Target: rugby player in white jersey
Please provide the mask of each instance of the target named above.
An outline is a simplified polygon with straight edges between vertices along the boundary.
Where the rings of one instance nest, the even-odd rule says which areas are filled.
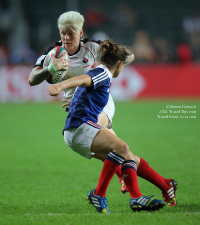
[[[50,50],[56,46],[63,46],[68,51],[70,62],[69,66],[69,60],[64,60],[63,58],[57,59],[53,59],[52,63],[58,71],[59,70],[63,69],[67,70],[67,74],[65,79],[67,79],[85,74],[94,67],[98,61],[97,54],[100,42],[90,41],[87,39],[82,40],[83,32],[83,27],[84,19],[82,15],[77,12],[72,11],[61,14],[58,20],[58,26],[60,34],[61,40],[56,42],[44,52],[44,54],[40,57],[38,59],[35,65],[30,74],[28,82],[32,86],[37,85],[46,80],[48,81],[49,76],[51,75],[47,68],[43,69],[43,63],[46,56]],[[138,169],[137,171],[139,176],[149,181],[158,187],[162,192],[165,199],[171,206],[176,204],[175,194],[176,190],[177,182],[171,179],[166,179],[154,171],[148,164],[145,160],[136,156],[136,162]],[[98,120],[98,124],[109,130],[110,132],[115,134],[112,128],[112,119],[115,112],[115,108],[113,100],[111,95],[109,95],[109,99],[107,104],[99,115]],[[76,88],[69,88],[64,90],[65,101],[70,101]],[[121,184],[122,185],[121,190],[124,194],[128,190],[122,178],[122,173],[120,167],[116,173],[117,174]],[[125,65],[127,65],[134,60],[134,54],[129,54],[125,61]],[[102,160],[106,159],[102,155],[94,154],[93,157]],[[68,102],[62,106],[68,105],[70,103]],[[65,68],[68,66],[68,69]]]
[[[86,73],[97,65],[95,64],[98,63],[97,56],[98,49],[101,41],[89,41],[89,39],[81,39],[83,35],[83,26],[84,20],[83,16],[76,12],[66,12],[68,13],[61,14],[58,20],[58,26],[60,34],[61,40],[56,42],[45,51],[38,59],[29,77],[29,84],[32,86],[39,84],[45,80],[48,82],[51,80],[49,78],[51,74],[49,73],[48,69],[43,69],[43,63],[46,56],[54,47],[59,46],[63,46],[67,50],[70,61],[70,65],[68,60],[64,61],[63,59],[55,59],[56,66],[57,70],[64,69],[68,66],[67,73],[65,79],[67,79],[81,75]],[[101,126],[112,128],[112,119],[114,115],[115,109],[114,103],[111,95],[109,95],[109,101],[101,114],[99,115],[98,122]],[[75,88],[69,88],[64,91],[64,95],[66,103],[62,106],[64,107],[69,105],[74,93]],[[121,186],[122,184],[121,190],[124,194],[127,190],[127,189],[121,176],[121,171],[119,170],[116,174],[118,175]],[[109,129],[110,131],[114,133],[113,129]],[[99,157],[94,155],[94,158]]]

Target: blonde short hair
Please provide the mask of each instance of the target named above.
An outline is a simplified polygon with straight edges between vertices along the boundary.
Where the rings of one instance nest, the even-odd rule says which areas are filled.
[[[60,31],[63,27],[71,28],[72,30],[79,31],[82,29],[84,22],[84,17],[79,13],[75,11],[68,11],[70,12],[66,12],[60,15],[58,19],[58,27]]]

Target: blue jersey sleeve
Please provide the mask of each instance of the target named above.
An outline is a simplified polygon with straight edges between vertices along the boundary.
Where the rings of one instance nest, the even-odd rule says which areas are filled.
[[[102,86],[104,86],[108,84],[110,84],[110,79],[108,73],[102,68],[95,68],[95,69],[88,71],[87,74],[92,78],[93,84],[93,86],[94,84],[93,89],[96,89]]]

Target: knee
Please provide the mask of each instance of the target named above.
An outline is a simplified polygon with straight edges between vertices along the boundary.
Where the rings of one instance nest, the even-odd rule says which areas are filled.
[[[125,158],[126,158],[129,152],[130,152],[128,144],[127,144],[124,142],[121,146],[118,153],[124,157]]]
[[[139,162],[140,158],[135,155],[130,151],[129,146],[125,143],[124,142],[122,154],[124,155],[122,155],[125,159],[126,160],[134,160],[135,161],[137,166],[139,165]]]

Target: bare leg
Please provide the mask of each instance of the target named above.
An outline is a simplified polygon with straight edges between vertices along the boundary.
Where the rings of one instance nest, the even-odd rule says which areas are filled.
[[[109,122],[109,120],[106,114],[102,111],[102,112],[103,113],[99,114],[98,119],[98,124],[102,126],[107,130],[113,134],[116,135],[116,134],[112,128],[110,129],[107,128],[107,126]],[[106,158],[106,154],[104,159],[103,160],[102,156],[98,155],[95,154],[93,157],[94,158],[104,161],[104,160]],[[137,167],[138,167],[140,162],[140,158],[138,156],[134,156],[136,157],[135,159]]]
[[[99,115],[98,118],[98,122],[97,123],[105,128],[106,128],[109,122],[109,120],[106,114],[102,111]]]
[[[167,190],[168,186],[169,186],[167,182],[169,182],[165,178],[161,176],[154,170],[150,167],[146,161],[135,155],[134,154],[136,163],[138,176],[143,178],[150,182],[156,186],[161,190],[164,192]],[[99,116],[98,119],[98,124],[99,124],[104,127],[107,130],[113,134],[116,135],[113,129],[109,129],[105,127],[108,125],[109,120],[107,116],[103,111]],[[106,155],[98,154],[94,154],[93,157],[102,161],[104,161],[106,157]],[[116,171],[117,177],[118,175],[119,180],[123,180],[122,177],[121,167]]]
[[[104,159],[104,164],[96,190],[95,194],[100,196],[105,197],[108,186],[114,174],[118,170],[121,165],[123,165],[123,160],[125,164],[124,168],[127,174],[127,167],[129,170],[129,175],[126,175],[126,182],[129,184],[128,189],[132,198],[136,198],[142,195],[139,190],[137,176],[136,170],[137,171],[134,154],[130,151],[127,144],[115,135],[105,129],[100,129],[95,138],[91,147],[92,152],[96,153],[96,157],[103,159],[107,155],[105,161]]]
[[[96,154],[101,154],[105,155],[111,153],[109,152],[113,151],[118,154],[125,158],[125,160],[135,160],[135,156],[133,154],[129,149],[128,145],[123,141],[119,138],[107,130],[105,129],[100,129],[100,130],[97,134],[92,144],[91,148],[91,152],[93,152]]]

